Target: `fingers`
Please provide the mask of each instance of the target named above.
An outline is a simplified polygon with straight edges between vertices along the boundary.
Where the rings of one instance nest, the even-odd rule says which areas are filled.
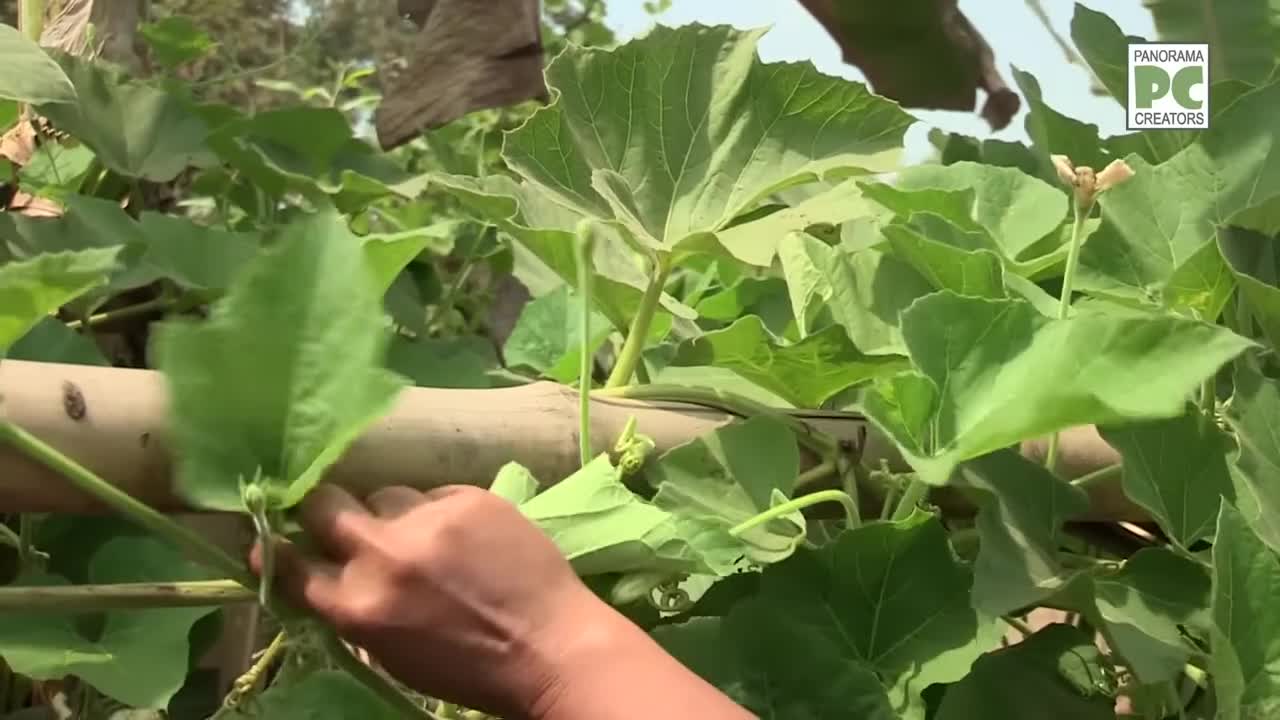
[[[300,523],[321,551],[336,560],[345,560],[355,555],[359,548],[367,544],[373,533],[375,520],[366,506],[345,490],[334,485],[321,484],[309,493],[300,506]]]
[[[421,505],[424,501],[424,493],[409,488],[396,486],[380,489],[367,497],[364,502],[376,516],[385,519],[393,519]]]

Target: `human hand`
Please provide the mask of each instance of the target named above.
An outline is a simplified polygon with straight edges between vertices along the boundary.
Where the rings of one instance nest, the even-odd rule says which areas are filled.
[[[478,487],[450,486],[424,493],[404,487],[385,488],[361,501],[334,485],[321,485],[304,500],[299,521],[317,546],[311,555],[291,543],[277,541],[276,560],[282,588],[293,601],[315,611],[351,642],[367,650],[388,671],[407,684],[431,696],[502,716],[527,717],[551,694],[559,692],[565,639],[610,610],[580,582],[554,543],[509,502]],[[249,562],[256,573],[261,573],[261,551],[255,546]]]

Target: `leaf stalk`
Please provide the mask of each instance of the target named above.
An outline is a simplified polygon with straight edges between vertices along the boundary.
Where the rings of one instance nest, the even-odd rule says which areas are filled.
[[[671,271],[670,256],[662,253],[654,262],[654,270],[639,307],[633,319],[617,361],[604,387],[609,389],[625,386],[630,383],[641,360],[647,337]]]

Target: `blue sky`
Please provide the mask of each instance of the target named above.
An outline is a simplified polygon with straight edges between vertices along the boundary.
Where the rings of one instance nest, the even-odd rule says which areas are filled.
[[[1019,0],[960,0],[960,8],[990,43],[1006,81],[1013,85],[1010,65],[1032,73],[1040,81],[1045,101],[1056,109],[1084,121],[1098,125],[1103,135],[1125,133],[1124,107],[1110,98],[1093,96],[1087,70],[1068,63],[1050,34],[1026,5]],[[766,61],[810,60],[823,72],[859,80],[864,79],[856,69],[843,63],[836,43],[795,0],[672,0],[672,7],[657,19],[666,26],[693,23],[728,24],[741,28],[773,26],[760,44],[760,56]],[[922,158],[929,150],[925,135],[931,126],[979,137],[1025,140],[1024,109],[1005,130],[994,134],[976,113],[910,110],[921,121],[907,136],[908,159]],[[1151,38],[1155,35],[1150,15],[1139,0],[1084,0],[1081,4],[1110,15],[1127,34]],[[655,20],[643,10],[642,0],[609,0],[607,21],[623,41],[649,30]],[[1041,0],[1058,34],[1070,41],[1070,22],[1076,3],[1072,0]]]

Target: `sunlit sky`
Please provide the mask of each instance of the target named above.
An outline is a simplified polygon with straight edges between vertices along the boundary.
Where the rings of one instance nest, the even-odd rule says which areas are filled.
[[[1005,80],[1015,89],[1009,66],[1031,72],[1039,81],[1047,104],[1082,121],[1098,125],[1103,136],[1125,132],[1124,108],[1111,98],[1092,95],[1088,71],[1067,61],[1052,36],[1022,0],[959,0],[960,8],[991,45]],[[739,28],[772,27],[759,46],[764,61],[811,61],[823,72],[863,81],[860,71],[842,62],[837,44],[796,0],[672,0],[672,7],[658,18],[659,23],[676,26],[688,23],[729,24]],[[913,128],[907,139],[908,158],[918,159],[930,152],[926,135],[931,126],[975,136],[1025,141],[1025,101],[1021,112],[1006,129],[994,134],[977,113],[910,110],[923,121]],[[1081,4],[1110,15],[1126,34],[1150,38],[1155,35],[1152,19],[1139,0],[1084,0]],[[643,0],[609,0],[607,22],[623,41],[647,31],[655,20],[643,10]],[[1060,36],[1070,41],[1070,23],[1076,3],[1072,0],[1043,0],[1042,5]]]

